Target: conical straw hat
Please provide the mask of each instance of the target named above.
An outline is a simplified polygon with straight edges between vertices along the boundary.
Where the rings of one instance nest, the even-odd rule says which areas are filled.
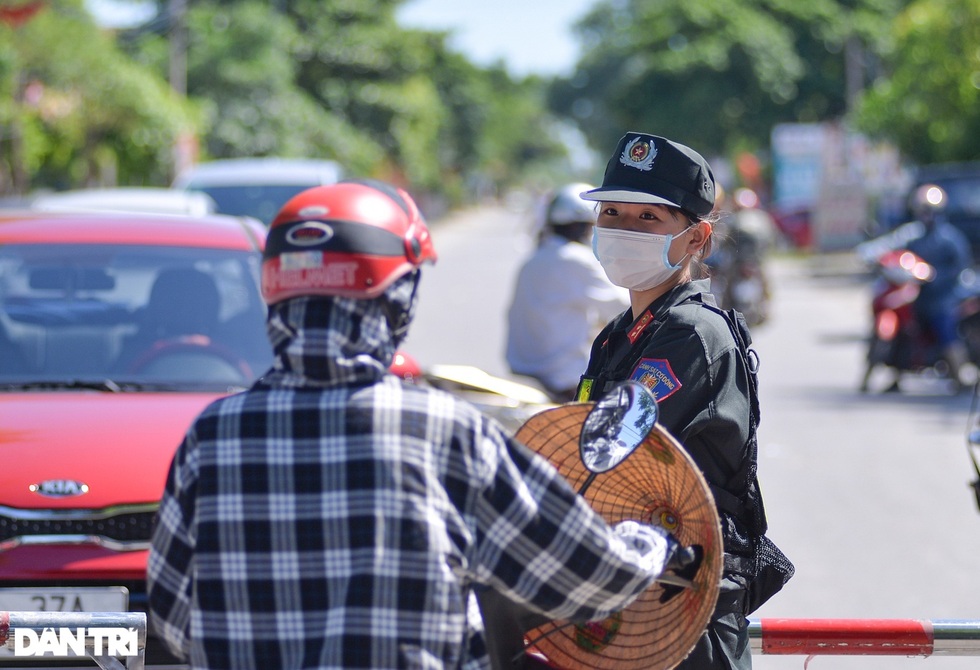
[[[712,495],[698,467],[679,443],[657,423],[647,438],[627,460],[609,472],[599,474],[583,496],[610,525],[626,519],[659,525],[673,534],[684,545],[702,545],[705,557],[693,580],[695,588],[686,588],[665,603],[660,602],[664,587],[657,583],[636,599],[629,607],[611,618],[578,626],[558,620],[527,632],[526,639],[555,665],[566,669],[657,670],[673,668],[688,655],[707,626],[717,600],[723,564],[723,548],[719,520]],[[526,422],[515,437],[551,462],[576,490],[580,488],[590,473],[584,466],[579,455],[579,440],[583,424],[594,403],[573,403],[540,412]]]

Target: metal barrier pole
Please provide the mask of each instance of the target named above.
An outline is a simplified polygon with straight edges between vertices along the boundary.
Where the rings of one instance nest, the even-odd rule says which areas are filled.
[[[856,619],[800,619],[766,618],[759,620],[750,620],[749,629],[752,651],[765,655],[875,655],[926,656],[980,656],[980,620]]]
[[[39,656],[50,658],[90,657],[102,670],[143,670],[146,641],[146,614],[139,612],[34,612],[0,611],[0,645],[17,652],[18,646],[25,656]],[[115,656],[121,654],[126,660],[125,666]]]

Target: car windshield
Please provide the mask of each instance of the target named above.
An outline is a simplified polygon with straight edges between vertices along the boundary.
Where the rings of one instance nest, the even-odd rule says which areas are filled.
[[[0,247],[0,391],[33,388],[98,388],[106,390],[224,390],[247,385],[267,369],[273,358],[265,332],[265,307],[258,288],[259,255],[241,251],[190,248],[106,245],[13,244]]]
[[[250,216],[259,220],[269,226],[281,207],[294,195],[315,185],[310,182],[300,184],[209,186],[190,187],[207,194],[216,202],[218,212],[236,216]]]

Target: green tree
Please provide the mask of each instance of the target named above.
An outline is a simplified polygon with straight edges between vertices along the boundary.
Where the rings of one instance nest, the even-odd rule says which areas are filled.
[[[575,117],[596,146],[610,146],[627,130],[644,130],[666,135],[711,153],[767,147],[772,126],[781,122],[813,122],[843,117],[849,104],[845,62],[878,50],[889,22],[902,0],[701,0],[604,0],[577,26],[584,45],[583,56],[573,77],[555,83],[550,100],[554,108]]]
[[[554,164],[566,165],[564,158],[566,150],[559,139],[557,118],[543,111],[547,108],[546,83],[533,76],[518,82],[513,82],[503,69],[487,70],[485,84],[488,94],[485,98],[486,115],[478,149],[482,171],[495,185],[511,185],[554,171]]]
[[[5,131],[0,142],[0,164],[6,164],[8,175],[28,174],[31,180],[21,183],[16,177],[5,180],[0,187],[11,193],[39,186],[166,183],[172,150],[179,135],[194,127],[196,119],[193,107],[172,93],[164,80],[133,62],[117,48],[111,36],[98,29],[83,8],[80,0],[50,3],[27,22],[16,26],[0,25],[0,88],[4,93],[0,108],[0,123]]]
[[[206,121],[202,138],[202,153],[205,158],[270,155],[339,158],[355,170],[367,170],[374,164],[357,153],[358,131],[341,117],[323,108],[316,99],[295,85],[303,56],[302,36],[290,19],[275,11],[265,0],[247,0],[233,4],[206,1],[193,3],[185,15],[187,30],[186,77],[187,95],[203,109]],[[164,3],[161,17],[128,37],[135,56],[162,74],[168,72],[170,20]]]
[[[500,68],[479,69],[446,48],[446,34],[398,28],[393,13],[402,0],[332,0],[292,0],[287,6],[306,38],[309,56],[301,64],[300,86],[317,97],[327,107],[370,133],[387,165],[382,174],[425,190],[453,190],[474,183],[489,183],[501,189],[520,180],[532,159],[557,147],[542,140],[541,124],[547,117],[540,82],[514,80]]]
[[[918,0],[909,6],[894,22],[894,47],[884,57],[886,75],[878,79],[862,100],[855,119],[858,127],[870,134],[892,140],[906,156],[919,163],[974,160],[980,159],[980,0]]]
[[[565,148],[542,132],[552,118],[545,110],[543,82],[532,79],[516,81],[500,68],[481,69],[446,47],[446,33],[399,28],[394,13],[401,0],[246,0],[204,0],[190,4],[188,12],[187,94],[208,111],[209,129],[202,138],[206,157],[269,155],[335,157],[352,173],[380,177],[408,186],[416,193],[442,194],[458,201],[478,183],[498,190],[518,182],[543,160],[561,160]],[[134,39],[138,56],[165,73],[168,59],[169,2],[158,2],[160,17]]]

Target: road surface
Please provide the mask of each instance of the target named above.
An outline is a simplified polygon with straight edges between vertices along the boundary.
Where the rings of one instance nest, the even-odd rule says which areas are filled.
[[[968,484],[974,475],[965,444],[971,395],[950,396],[939,382],[912,379],[901,394],[861,394],[856,391],[862,370],[863,338],[869,323],[869,286],[847,256],[780,257],[770,263],[775,300],[770,321],[752,331],[761,361],[760,477],[770,519],[771,537],[797,565],[797,576],[753,617],[980,619],[980,515]],[[508,376],[503,356],[506,308],[520,261],[531,250],[531,222],[526,207],[474,209],[433,223],[433,238],[440,257],[437,266],[424,270],[417,318],[405,347],[423,363],[462,363],[476,365],[494,374]],[[817,657],[807,666],[812,670],[973,669],[980,666],[979,657],[833,657]],[[804,656],[755,656],[756,670],[803,669]]]

